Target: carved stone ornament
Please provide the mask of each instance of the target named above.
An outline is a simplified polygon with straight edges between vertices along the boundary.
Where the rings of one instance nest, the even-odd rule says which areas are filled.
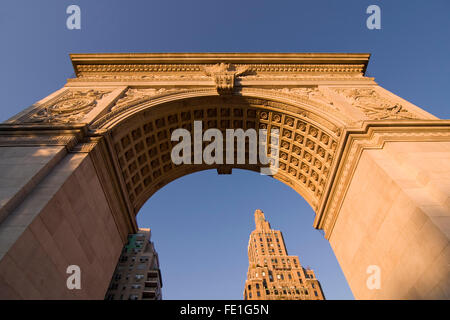
[[[308,100],[312,100],[326,105],[330,107],[335,110],[339,110],[334,104],[332,100],[327,97],[316,87],[300,87],[296,88],[292,88],[272,89],[273,90],[278,90],[279,92],[297,95],[302,97]]]
[[[231,93],[234,87],[235,81],[235,77],[240,75],[247,71],[249,67],[245,65],[241,66],[237,66],[230,64],[221,63],[211,66],[204,66],[203,69],[205,74],[213,78],[215,82],[217,90],[220,94]]]
[[[404,107],[400,103],[394,102],[387,98],[381,95],[375,90],[371,88],[338,88],[334,90],[348,99],[353,106],[361,110],[369,119],[374,120],[401,119],[417,119],[417,116],[413,114]]]
[[[167,89],[163,88],[157,89],[153,88],[143,89],[137,89],[133,88],[126,91],[124,96],[118,100],[114,106],[112,107],[110,111],[113,111],[130,106],[136,105],[140,103],[148,100],[153,97],[178,91],[182,89]]]
[[[25,116],[18,121],[22,122],[43,123],[50,123],[54,122],[59,123],[73,123],[79,121],[97,105],[97,101],[110,92],[105,90],[94,90],[84,90],[68,91],[54,100],[47,103],[33,111],[30,115]]]

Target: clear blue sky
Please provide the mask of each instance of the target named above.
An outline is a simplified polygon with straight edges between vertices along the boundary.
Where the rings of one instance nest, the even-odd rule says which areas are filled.
[[[358,0],[276,1],[217,1],[213,0],[201,1],[100,0],[90,1],[42,0],[38,1],[2,0],[0,4],[0,92],[1,96],[0,121],[3,121],[64,85],[66,79],[74,75],[68,54],[76,52],[369,52],[373,54],[367,71],[380,85],[441,118],[449,118],[450,54],[450,1],[399,1]],[[263,209],[273,228],[283,230],[289,253],[300,256],[301,264],[315,268],[328,299],[352,299],[352,295],[330,247],[319,231],[312,229],[313,212],[301,197],[285,185],[273,179],[251,172],[235,170],[231,176],[219,176],[211,170],[183,177],[163,188],[148,201],[138,216],[139,226],[152,228],[154,241],[159,252],[164,281],[163,296],[170,299],[241,299],[248,264],[246,248],[249,234],[253,227],[253,212],[257,207]],[[82,30],[67,30],[65,9],[71,4],[80,5],[82,13]],[[367,30],[365,9],[373,3],[381,6],[381,30]]]

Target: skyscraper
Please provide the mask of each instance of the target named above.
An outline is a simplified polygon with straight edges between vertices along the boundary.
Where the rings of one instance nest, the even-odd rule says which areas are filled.
[[[286,249],[281,231],[271,229],[269,222],[265,220],[264,213],[259,209],[255,211],[255,229],[250,235],[248,247],[249,266],[247,274],[247,279],[245,283],[244,296],[244,300],[324,300],[325,298],[319,282],[316,277],[313,270],[303,268],[299,261],[298,256],[289,256]]]
[[[151,240],[150,242],[151,233],[150,229],[140,228],[137,234],[132,234],[128,235],[128,242],[124,247],[111,281],[110,286],[105,296],[106,300],[158,300],[162,299],[162,280],[159,265],[158,255]]]

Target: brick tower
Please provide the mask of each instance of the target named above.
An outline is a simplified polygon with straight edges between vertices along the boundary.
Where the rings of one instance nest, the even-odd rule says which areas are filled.
[[[298,256],[289,256],[286,249],[281,231],[271,229],[269,222],[265,220],[264,213],[259,209],[255,211],[255,229],[250,235],[248,247],[249,267],[245,284],[244,295],[244,300],[324,300],[325,298],[319,282],[316,278],[313,270],[303,268],[299,262]]]

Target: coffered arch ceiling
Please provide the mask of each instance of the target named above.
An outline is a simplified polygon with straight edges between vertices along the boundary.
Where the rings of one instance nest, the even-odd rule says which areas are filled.
[[[332,111],[326,112],[313,102],[289,100],[289,96],[268,90],[250,90],[229,95],[218,95],[215,90],[208,88],[173,92],[165,92],[155,99],[153,91],[151,97],[145,97],[145,89],[133,89],[113,106],[108,114],[93,123],[92,130],[107,130],[110,137],[111,145],[124,187],[136,214],[148,198],[165,185],[184,175],[207,169],[217,169],[219,173],[230,173],[232,168],[238,168],[259,171],[261,165],[222,165],[190,164],[174,165],[171,159],[171,148],[179,142],[171,141],[171,134],[175,129],[182,128],[187,129],[193,138],[193,124],[195,120],[202,120],[204,130],[216,127],[224,133],[226,129],[269,129],[279,129],[280,137],[279,170],[273,177],[293,188],[310,204],[313,209],[317,210],[329,184],[331,172],[334,165],[342,127],[345,121]],[[203,142],[204,147],[210,142]]]

